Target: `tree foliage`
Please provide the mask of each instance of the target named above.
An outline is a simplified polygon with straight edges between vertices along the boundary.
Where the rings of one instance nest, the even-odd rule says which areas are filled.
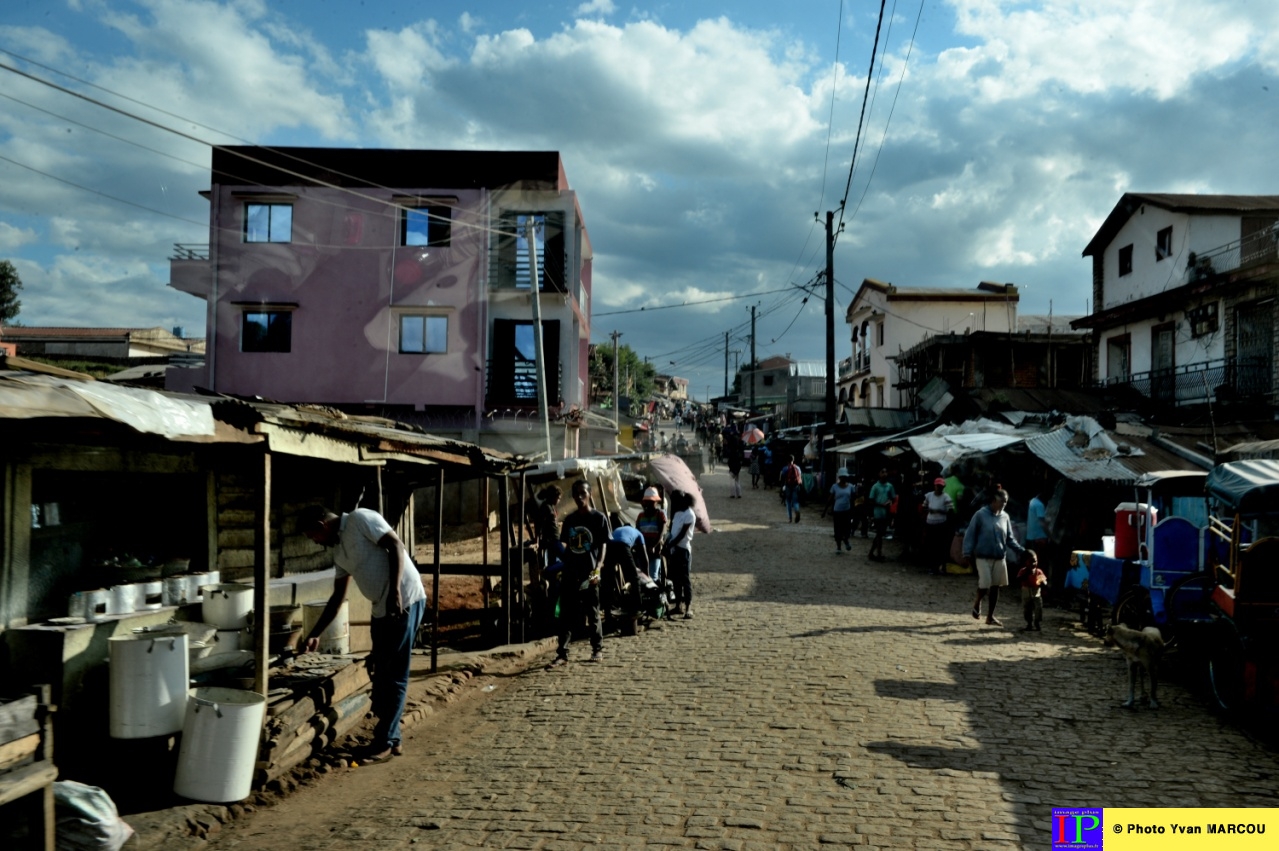
[[[648,399],[654,390],[656,371],[651,364],[646,363],[627,345],[620,345],[618,351],[618,362],[619,394],[634,399]],[[610,398],[613,390],[613,348],[611,344],[601,344],[593,347],[590,363],[591,383],[595,393]]]
[[[16,269],[9,260],[0,260],[0,323],[9,322],[18,315],[21,303],[17,296],[23,285]]]

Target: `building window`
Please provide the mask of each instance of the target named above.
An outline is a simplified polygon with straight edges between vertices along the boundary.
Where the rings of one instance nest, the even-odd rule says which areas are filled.
[[[400,246],[449,246],[451,241],[451,227],[452,209],[447,206],[424,206],[402,209],[400,223]]]
[[[541,292],[568,292],[565,230],[565,213],[557,211],[516,213],[508,211],[499,217],[499,232],[496,236],[491,279],[495,286],[530,289],[532,285],[532,270],[529,264],[526,224],[531,219],[534,224],[534,236],[538,259],[538,278]]]
[[[420,354],[447,353],[448,317],[440,315],[400,315],[399,352]]]
[[[1197,338],[1214,333],[1218,330],[1218,318],[1217,303],[1216,301],[1186,311],[1186,318],[1190,328],[1192,338]]]
[[[774,376],[770,375],[762,376],[762,386],[770,387],[774,385]]]
[[[291,243],[292,211],[292,204],[266,203],[250,203],[246,204],[244,224],[244,241],[248,243]]]
[[[1172,227],[1169,226],[1162,229],[1157,232],[1155,258],[1157,262],[1172,256]]]
[[[241,335],[241,352],[267,353],[287,353],[291,351],[291,311],[246,311],[242,314]]]
[[[535,334],[532,321],[494,320],[492,328],[491,357],[488,365],[489,375],[488,405],[537,405],[537,399]],[[548,405],[555,406],[560,398],[560,321],[542,321],[544,365],[547,385],[546,389]]]
[[[1118,254],[1118,265],[1119,269],[1118,274],[1121,277],[1126,276],[1131,274],[1133,270],[1133,245],[1130,244],[1120,248]]]
[[[885,323],[880,322],[876,324],[877,336],[877,345],[882,347],[884,344],[884,338],[885,332],[884,327]]]

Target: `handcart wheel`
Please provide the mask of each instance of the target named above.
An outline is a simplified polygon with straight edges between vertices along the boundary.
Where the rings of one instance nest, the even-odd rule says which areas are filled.
[[[1144,588],[1139,587],[1129,591],[1119,600],[1112,611],[1111,624],[1123,624],[1132,629],[1139,630],[1155,625],[1154,617],[1149,592]]]
[[[1220,618],[1215,622],[1208,653],[1208,680],[1213,699],[1220,708],[1230,713],[1242,709],[1244,698],[1244,683],[1245,649],[1237,628],[1229,618]]]

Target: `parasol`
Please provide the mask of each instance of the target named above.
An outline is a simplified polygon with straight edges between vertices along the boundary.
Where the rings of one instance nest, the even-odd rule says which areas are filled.
[[[764,440],[765,436],[764,432],[754,425],[748,427],[743,436],[744,442],[750,445],[756,444]]]

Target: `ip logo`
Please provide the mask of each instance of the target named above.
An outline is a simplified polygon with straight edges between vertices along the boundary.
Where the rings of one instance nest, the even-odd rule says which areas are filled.
[[[1071,851],[1102,851],[1104,839],[1104,823],[1102,808],[1052,808],[1052,849],[1071,849]]]

